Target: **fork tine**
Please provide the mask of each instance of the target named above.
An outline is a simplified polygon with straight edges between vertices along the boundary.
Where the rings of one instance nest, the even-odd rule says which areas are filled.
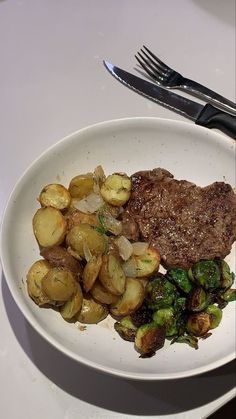
[[[149,60],[145,60],[145,59],[139,52],[138,54],[140,55],[147,65],[151,66],[154,70],[158,72],[158,74],[162,75],[166,75],[168,71],[167,69],[162,66],[157,62],[156,62],[150,57],[149,56],[142,48],[141,50],[142,54]]]
[[[157,79],[157,77],[155,73],[153,72],[155,71],[150,70],[148,66],[143,63],[137,55],[135,55],[135,57],[139,63],[145,71],[147,73],[148,73],[151,78]]]
[[[164,63],[154,54],[144,45],[143,44],[143,48],[151,55],[154,60],[158,62],[159,65],[166,71],[168,71],[172,69],[169,67]]]

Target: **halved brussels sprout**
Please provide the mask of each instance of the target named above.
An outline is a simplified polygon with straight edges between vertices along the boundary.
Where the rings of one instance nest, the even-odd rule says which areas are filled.
[[[224,260],[220,260],[219,262],[221,269],[221,278],[220,285],[222,288],[226,288],[226,289],[231,287],[233,283],[235,278],[235,274],[234,273],[230,271],[230,267],[229,266]]]
[[[50,298],[48,298],[47,294],[46,296],[42,289],[42,280],[47,273],[48,273],[51,268],[51,267],[50,263],[45,260],[42,259],[37,261],[32,265],[27,274],[26,279],[28,293],[32,299],[33,299],[36,304],[41,305],[47,304],[50,302]]]
[[[146,300],[149,308],[154,309],[152,310],[157,310],[171,306],[175,299],[176,293],[176,287],[163,276],[159,274],[156,278],[146,285]]]
[[[188,297],[187,304],[188,311],[197,312],[201,311],[205,309],[209,303],[209,299],[206,293],[202,287],[195,287]]]
[[[85,174],[82,174],[74,177],[71,181],[68,189],[72,198],[77,198],[81,199],[87,196],[91,193],[93,192],[94,181],[93,177],[93,173],[89,173]]]
[[[62,243],[64,239],[66,232],[67,228],[67,224],[65,219],[61,212],[57,209],[52,207],[47,207],[43,208],[40,208],[35,214],[33,218],[33,230],[36,238],[40,246],[45,247],[57,245]]]
[[[213,260],[205,260],[197,262],[190,271],[190,275],[192,280],[197,284],[201,286],[206,290],[212,290],[216,289],[220,287],[220,280],[221,274],[220,269],[217,263]]]
[[[71,196],[69,192],[63,185],[59,184],[49,184],[44,187],[39,196],[39,200],[40,204],[44,207],[53,207],[60,210],[63,210],[69,207],[71,200]]]
[[[102,260],[102,265],[99,274],[99,279],[104,287],[111,293],[115,295],[121,295],[124,293],[126,284],[126,278],[119,261],[114,255],[110,254],[108,255],[103,255]]]
[[[125,174],[114,174],[108,176],[103,184],[102,183],[101,190],[101,194],[105,201],[112,205],[117,206],[122,206],[129,200],[131,192],[131,179]]]
[[[181,268],[171,268],[173,269],[169,269],[167,273],[168,277],[168,279],[172,282],[179,288],[184,292],[188,294],[192,289],[192,285],[190,279],[189,281],[188,273],[187,271]]]
[[[42,289],[49,299],[53,301],[59,302],[68,301],[76,292],[78,283],[77,283],[73,274],[69,269],[60,267],[52,267],[49,271],[42,279]]]
[[[160,349],[164,346],[165,340],[166,335],[165,328],[161,326],[157,326],[155,322],[152,322],[139,327],[136,333],[135,342],[135,346],[137,350],[141,353],[141,357],[150,357],[154,355],[156,351]]]
[[[121,322],[117,322],[113,325],[115,329],[122,339],[133,342],[135,341],[135,338],[137,327],[133,324],[130,316],[126,316],[119,321]]]
[[[107,244],[108,242],[107,237],[103,234],[101,234],[88,224],[84,223],[85,224],[76,225],[71,228],[67,234],[66,239],[67,245],[71,247],[80,257],[85,258],[84,249],[84,243],[86,243],[92,255],[99,255],[104,254],[107,248]]]
[[[207,313],[210,315],[210,329],[213,329],[219,326],[220,323],[222,318],[222,310],[218,307],[217,306],[212,304],[207,307],[206,312]]]
[[[197,313],[191,314],[188,318],[187,324],[186,326],[187,330],[191,335],[198,336],[203,336],[208,332],[211,327],[211,319],[209,314],[205,312],[199,312],[201,313]]]
[[[126,287],[124,292],[122,296],[114,303],[110,305],[110,311],[113,316],[118,317],[123,317],[128,315],[135,311],[139,307],[142,305],[144,298],[144,289],[142,283],[138,279],[132,278],[126,278]]]
[[[231,302],[236,300],[236,289],[228,289],[228,290],[224,292],[222,296],[224,301],[227,302]]]
[[[108,313],[108,311],[107,307],[95,301],[91,296],[87,295],[83,297],[83,301],[81,310],[77,318],[79,322],[89,324],[96,324],[103,320],[107,317]]]

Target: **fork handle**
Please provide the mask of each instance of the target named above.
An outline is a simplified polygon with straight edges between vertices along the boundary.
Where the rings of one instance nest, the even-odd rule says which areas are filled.
[[[236,115],[236,104],[210,89],[204,86],[199,83],[187,78],[183,77],[181,81],[181,89],[183,89],[200,98],[204,99],[205,101],[210,102],[214,104],[218,107],[223,109],[226,110],[234,115]]]
[[[215,128],[220,130],[231,137],[232,138],[236,140],[236,117],[220,110],[209,104],[208,104],[203,107],[203,108],[201,112],[196,121],[195,120],[196,125],[200,125],[209,128]]]

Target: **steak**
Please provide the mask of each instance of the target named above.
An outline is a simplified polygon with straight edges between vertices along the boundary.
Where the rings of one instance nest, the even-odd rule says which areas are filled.
[[[127,217],[132,217],[134,222],[138,225],[141,237],[159,250],[163,265],[167,267],[178,267],[189,268],[196,262],[203,259],[223,258],[230,253],[232,245],[236,238],[236,196],[231,186],[223,182],[217,182],[205,187],[200,187],[185,180],[177,180],[165,169],[158,168],[151,171],[141,171],[132,175],[132,192],[126,208]]]

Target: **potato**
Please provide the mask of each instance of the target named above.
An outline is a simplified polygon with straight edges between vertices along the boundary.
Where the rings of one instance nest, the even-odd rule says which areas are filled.
[[[108,304],[115,303],[119,297],[115,295],[110,293],[100,282],[98,279],[94,284],[90,291],[90,293],[94,299],[95,300],[103,304]]]
[[[66,302],[60,310],[60,313],[65,320],[69,320],[73,318],[81,309],[83,300],[83,295],[82,290],[79,284],[77,284],[77,290],[75,294]]]
[[[89,195],[93,190],[94,181],[93,178],[93,173],[88,173],[86,174],[82,174],[75,177],[71,180],[69,187],[69,191],[72,198],[77,198],[81,199]]]
[[[136,277],[147,277],[151,275],[159,269],[160,261],[160,255],[158,251],[154,248],[153,247],[149,247],[146,252],[142,255],[136,256],[134,256],[136,263]]]
[[[28,272],[26,278],[27,287],[28,293],[38,306],[46,304],[50,302],[50,300],[45,294],[42,289],[42,280],[47,273],[48,273],[51,268],[51,267],[50,263],[45,260],[41,259],[41,260],[36,261],[31,267]]]
[[[60,210],[63,210],[69,207],[71,200],[71,196],[69,192],[63,185],[59,184],[50,184],[46,186],[45,186],[41,192],[39,196],[39,200],[40,204],[44,207],[48,207],[50,206]]]
[[[75,274],[77,275],[82,274],[82,268],[79,262],[72,255],[68,253],[66,249],[61,246],[55,246],[51,247],[43,248],[40,253],[47,261],[51,263],[52,266],[59,266],[67,268]]]
[[[67,224],[65,219],[61,212],[57,209],[52,207],[46,207],[44,208],[40,208],[35,214],[33,218],[33,230],[36,238],[40,246],[45,247],[57,245],[62,243],[64,239],[67,229]]]
[[[49,271],[42,279],[42,290],[47,296],[50,300],[59,302],[63,301],[67,301],[76,294],[78,287],[78,283],[77,283],[73,274],[69,269],[60,267],[52,267]]]
[[[108,311],[107,307],[101,304],[96,302],[91,296],[87,295],[88,296],[84,296],[81,310],[77,318],[79,322],[89,324],[96,324],[98,323],[107,317],[108,313]]]
[[[100,255],[96,256],[92,256],[92,257],[87,263],[85,267],[82,275],[83,285],[85,292],[87,292],[91,289],[97,278],[102,264],[102,257],[103,256]]]
[[[131,192],[131,179],[125,174],[114,174],[107,177],[101,188],[101,194],[104,200],[110,204],[116,206],[122,206],[129,200]]]
[[[99,274],[99,278],[103,286],[111,293],[115,295],[122,295],[125,290],[126,278],[118,258],[117,258],[112,254],[104,255],[102,259],[102,265]]]
[[[92,254],[97,256],[106,252],[107,246],[108,241],[106,236],[103,234],[101,234],[88,224],[81,224],[72,227],[69,231],[66,238],[67,245],[71,247],[79,256],[83,258],[85,257],[84,252],[84,243],[86,243],[89,249]]]
[[[69,229],[76,225],[83,223],[85,223],[95,227],[99,226],[99,221],[97,215],[93,214],[86,214],[78,210],[74,210],[66,216],[68,223],[68,227]]]
[[[110,312],[113,316],[118,317],[123,317],[128,315],[135,311],[142,305],[144,298],[145,294],[143,285],[138,279],[134,278],[126,278],[126,288],[124,294],[114,303],[110,305]]]

